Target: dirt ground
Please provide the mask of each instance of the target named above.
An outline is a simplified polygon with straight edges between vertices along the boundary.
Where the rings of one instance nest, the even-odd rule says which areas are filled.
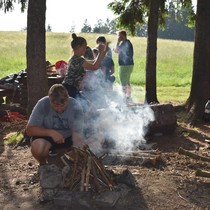
[[[210,156],[209,144],[204,140],[210,140],[210,124],[202,122],[194,127],[189,127],[184,123],[178,121],[178,125],[176,130],[173,134],[158,136],[154,136],[148,141],[157,143],[157,147],[161,154],[161,161],[155,165],[134,166],[124,165],[109,166],[117,173],[125,169],[129,169],[134,176],[136,181],[136,187],[129,192],[126,197],[118,201],[114,209],[124,210],[155,209],[162,209],[166,210],[175,209],[210,209],[210,179],[204,177],[196,176],[196,171],[201,170],[210,171],[210,165],[207,161],[197,160],[185,155],[179,154],[178,149],[181,147],[192,152],[206,157]],[[43,203],[39,201],[40,189],[39,183],[34,178],[38,167],[37,162],[32,158],[29,146],[22,146],[15,149],[11,146],[4,146],[4,138],[8,132],[15,131],[15,127],[1,122],[0,141],[0,210],[15,210],[19,209],[24,210],[42,210],[54,209],[54,202],[49,202]],[[178,117],[181,113],[177,113]]]

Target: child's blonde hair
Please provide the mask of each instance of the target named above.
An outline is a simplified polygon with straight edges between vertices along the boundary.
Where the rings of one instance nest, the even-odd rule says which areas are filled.
[[[48,95],[50,99],[51,102],[53,103],[62,104],[66,102],[68,100],[69,96],[67,91],[65,87],[61,84],[54,84],[49,90]]]

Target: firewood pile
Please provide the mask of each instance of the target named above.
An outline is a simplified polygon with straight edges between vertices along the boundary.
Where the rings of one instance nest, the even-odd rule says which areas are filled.
[[[74,148],[71,150],[65,153],[61,158],[64,163],[65,164],[67,169],[66,172],[63,172],[63,178],[64,176],[63,182],[64,182],[62,187],[67,188],[71,191],[78,191],[85,192],[83,191],[101,192],[105,190],[113,190],[113,189],[116,184],[111,176],[111,172],[110,174],[105,168],[101,161],[102,161],[102,157],[96,157],[96,155],[88,148],[90,147],[87,147],[82,149],[80,148]]]

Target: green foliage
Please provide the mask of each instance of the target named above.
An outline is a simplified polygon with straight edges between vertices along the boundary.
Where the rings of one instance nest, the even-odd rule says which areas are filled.
[[[108,8],[117,16],[116,21],[116,27],[128,29],[132,35],[138,34],[139,30],[138,26],[147,25],[148,18],[150,13],[150,8],[154,2],[149,0],[116,0],[108,4]],[[170,0],[159,0],[158,21],[158,27],[163,30],[166,27],[165,24],[167,16],[173,12],[173,17],[177,22],[183,19],[183,14],[187,14],[187,18],[184,19],[188,21],[186,24],[189,27],[193,27],[195,19],[195,13],[194,9],[192,5],[192,0],[176,0],[178,1]]]
[[[85,23],[84,21],[83,26],[81,30],[82,33],[88,33],[92,31],[92,28],[91,27],[88,23],[87,19],[85,19]]]
[[[2,0],[0,2],[0,9],[4,10],[5,13],[10,12],[14,10],[14,4],[19,3],[21,4],[21,11],[24,12],[27,6],[28,0],[6,0],[2,1]]]
[[[93,33],[102,33],[106,34],[110,33],[110,34],[115,32],[115,21],[113,20],[111,21],[107,18],[105,23],[103,20],[99,19],[95,25],[94,26],[92,30]]]
[[[108,8],[112,10],[118,17],[117,20],[117,26],[120,27],[128,28],[132,35],[134,35],[136,31],[136,25],[138,24],[142,24],[144,21],[145,5],[140,2],[142,1],[135,1],[125,0],[124,1],[120,1],[110,2],[112,3],[108,4]]]
[[[157,46],[157,93],[159,101],[170,101],[185,102],[189,95],[192,74],[193,50],[194,44],[191,42],[158,39]],[[10,74],[19,72],[21,70],[26,68],[26,32],[0,32],[1,41],[0,46],[1,51],[0,58],[0,78]],[[135,63],[133,72],[131,78],[132,85],[135,89],[132,94],[136,100],[144,101],[145,76],[146,56],[147,39],[140,37],[129,37],[128,37],[134,45],[134,59]],[[70,44],[72,39],[70,33],[61,33],[47,32],[46,35],[46,58],[53,64],[59,60],[63,60],[67,61],[72,54],[72,50]],[[78,35],[85,37],[90,47],[96,47],[96,41],[97,36],[102,35],[106,36],[107,41],[111,41],[110,48],[114,48],[117,39],[117,35],[107,34],[81,33]],[[118,71],[117,54],[113,53],[113,57],[115,64],[115,69],[116,83],[119,83],[118,76]]]
[[[23,134],[18,132],[14,132],[10,133],[5,137],[4,142],[5,145],[14,145],[18,143],[23,137]]]
[[[106,21],[101,20],[103,19],[98,19],[97,23],[96,23],[93,28],[88,22],[86,18],[81,29],[81,33],[98,33],[103,34],[101,33],[108,34],[115,34],[116,32],[116,20],[109,20],[109,18],[107,18]],[[71,30],[72,32],[75,30]]]

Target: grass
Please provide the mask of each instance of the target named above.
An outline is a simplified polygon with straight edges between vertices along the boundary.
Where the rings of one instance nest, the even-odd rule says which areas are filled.
[[[161,103],[163,102],[184,103],[187,99],[189,95],[191,82],[192,72],[193,52],[194,42],[189,42],[170,40],[166,40],[158,39],[157,46],[157,93],[158,99]],[[0,32],[0,36],[1,40],[0,47],[1,52],[0,57],[0,78],[1,78],[12,73],[16,73],[26,68],[26,32]],[[135,63],[134,70],[131,77],[132,89],[132,95],[135,100],[142,102],[144,101],[145,89],[145,77],[146,51],[147,39],[140,37],[128,37],[134,45],[134,59]],[[58,33],[48,32],[46,35],[46,55],[47,59],[54,63],[59,60],[68,60],[72,53],[70,46],[71,38],[71,33]],[[90,47],[95,47],[96,43],[95,42],[96,38],[99,34],[89,33],[91,34],[78,34],[81,36],[85,37]],[[114,48],[117,39],[116,35],[105,35],[107,41],[111,41],[110,47]],[[118,76],[117,54],[113,53],[113,57],[115,64],[115,70],[116,82],[119,83]]]
[[[18,143],[23,137],[23,134],[21,133],[15,132],[11,132],[9,133],[8,133],[4,139],[4,144],[7,145],[14,145]]]

